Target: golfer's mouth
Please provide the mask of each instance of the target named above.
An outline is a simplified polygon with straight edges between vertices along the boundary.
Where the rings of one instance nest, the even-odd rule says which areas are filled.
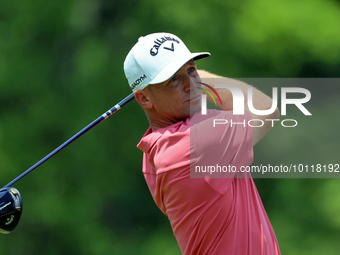
[[[198,100],[201,96],[202,95],[198,95],[193,97],[192,97],[189,99],[184,102],[190,102]]]

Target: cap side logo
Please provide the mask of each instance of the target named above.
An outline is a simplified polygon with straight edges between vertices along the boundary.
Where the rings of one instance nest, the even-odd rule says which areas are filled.
[[[150,50],[150,55],[152,56],[156,56],[158,54],[160,46],[164,43],[168,41],[178,42],[177,43],[179,44],[180,42],[176,39],[172,37],[169,37],[165,36],[155,40],[154,43],[155,43],[151,49]],[[174,43],[172,43],[171,48],[164,47],[164,49],[172,51],[174,51]]]
[[[146,79],[147,79],[147,77],[144,73],[142,76],[134,81],[135,82],[130,85],[130,86],[132,90]]]

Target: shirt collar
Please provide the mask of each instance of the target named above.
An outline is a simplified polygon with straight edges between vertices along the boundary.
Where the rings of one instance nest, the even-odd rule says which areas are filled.
[[[184,121],[181,121],[174,124],[164,128],[159,129],[153,132],[152,133],[152,129],[150,126],[148,129],[145,133],[140,141],[137,146],[140,149],[145,153],[148,153],[149,151],[157,141],[166,131],[170,129],[175,128],[178,126],[182,125]]]

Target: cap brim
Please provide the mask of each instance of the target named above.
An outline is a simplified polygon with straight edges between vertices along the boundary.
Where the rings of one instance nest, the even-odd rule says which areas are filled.
[[[205,58],[210,56],[210,53],[206,52],[202,52],[198,53],[190,53],[180,57],[173,61],[164,68],[149,84],[156,84],[161,83],[167,80],[173,76],[184,64],[191,60],[195,60],[194,61]]]

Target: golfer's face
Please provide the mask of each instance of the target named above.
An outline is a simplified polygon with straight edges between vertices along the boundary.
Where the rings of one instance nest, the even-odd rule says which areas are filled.
[[[191,60],[185,64],[168,80],[159,84],[152,85],[152,94],[151,99],[156,111],[167,119],[177,122],[192,116],[197,112],[201,110],[201,90],[197,89],[198,85],[197,82],[200,82],[201,80],[198,74],[195,62]]]

